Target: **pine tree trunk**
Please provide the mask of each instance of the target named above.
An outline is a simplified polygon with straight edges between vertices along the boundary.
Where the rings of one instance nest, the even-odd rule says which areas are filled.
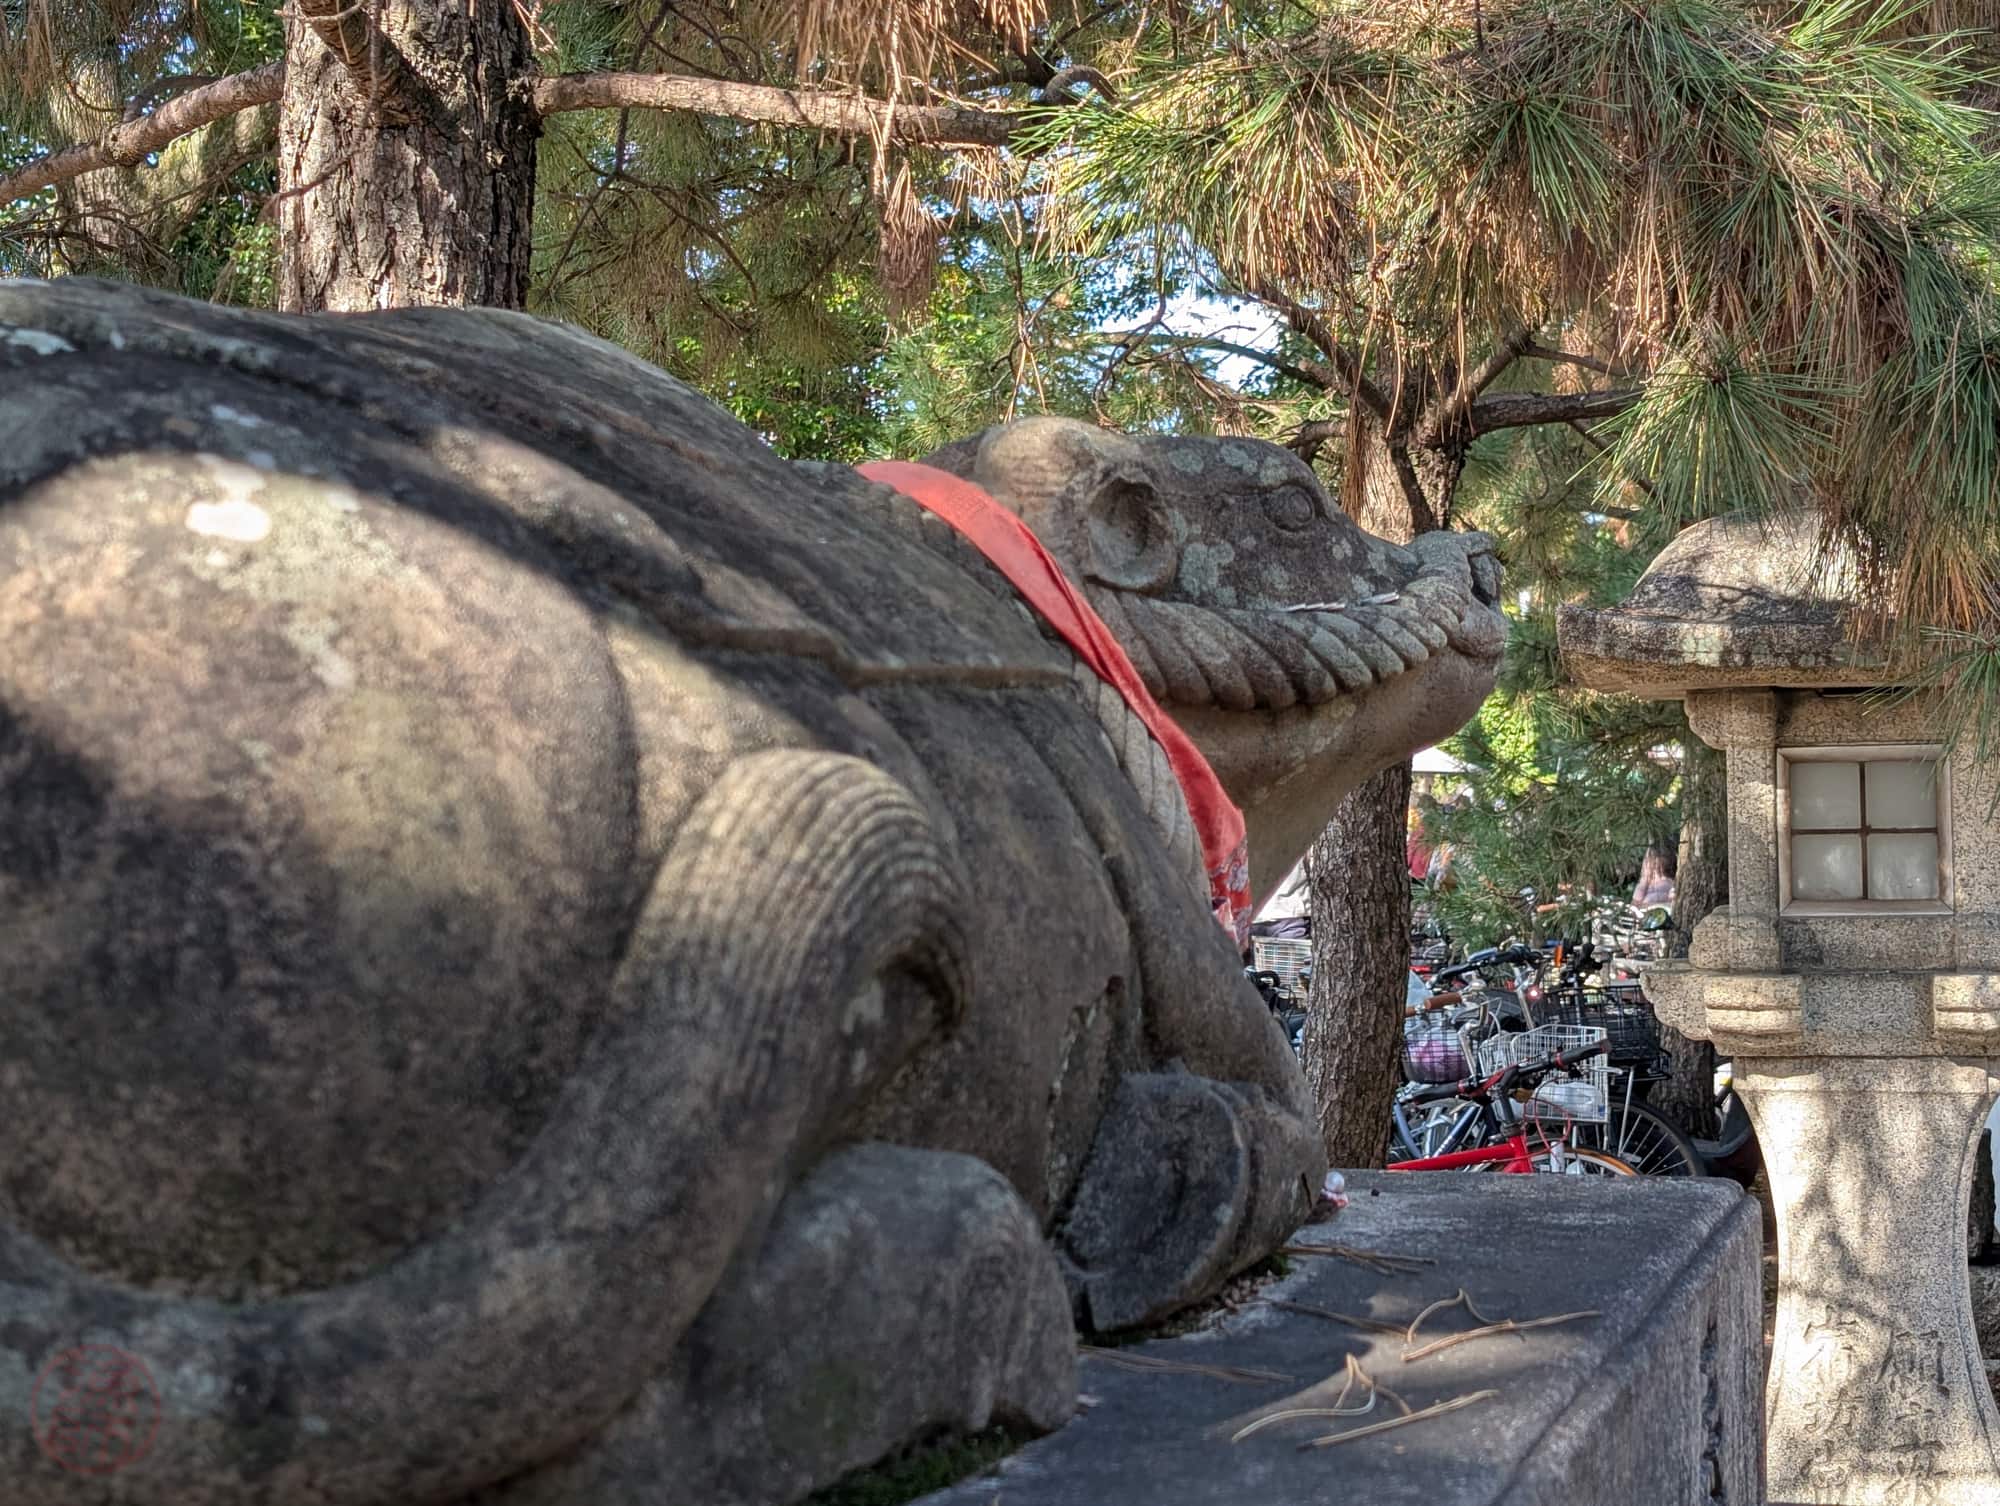
[[[1386,1156],[1393,1099],[1399,1076],[1399,1055],[1407,977],[1411,895],[1404,855],[1411,772],[1408,761],[1383,770],[1348,795],[1307,859],[1314,921],[1314,973],[1304,1038],[1304,1065],[1313,1092],[1329,1161],[1336,1167],[1379,1167]]]
[[[512,4],[464,6],[433,0],[385,0],[356,7],[343,0],[300,0],[288,7],[286,78],[279,119],[280,308],[290,311],[350,311],[416,305],[524,307],[528,291],[538,123],[525,86],[535,73],[530,40]]]
[[[1676,876],[1672,955],[1685,958],[1693,927],[1727,897],[1727,854],[1726,781],[1723,755],[1691,735],[1685,738],[1682,768],[1682,828]],[[1651,1090],[1648,1101],[1693,1135],[1706,1138],[1716,1135],[1713,1082],[1716,1058],[1712,1043],[1690,1039],[1662,1022],[1660,1032],[1671,1076]]]
[[[1726,783],[1724,755],[1690,734],[1683,739],[1682,786],[1682,827],[1676,877],[1676,896],[1672,919],[1674,940],[1671,950],[1675,957],[1685,958],[1694,926],[1728,899]]]
[[[120,187],[127,172],[112,167],[82,175],[56,189],[64,235],[54,267],[60,274],[126,276],[159,260],[162,248],[150,244],[141,226],[122,210]],[[118,124],[125,99],[118,31],[108,15],[98,17],[105,30],[92,44],[76,47],[45,97],[46,130],[52,145],[65,146],[96,140]]]
[[[1304,1040],[1304,1066],[1314,1096],[1329,1161],[1336,1167],[1374,1168],[1384,1163],[1390,1130],[1390,1113],[1400,1076],[1399,1058],[1408,973],[1411,896],[1407,859],[1407,815],[1413,774],[1407,760],[1373,776],[1347,796],[1308,856],[1313,932],[1313,979]],[[1363,528],[1391,542],[1405,543],[1446,509],[1459,467],[1447,458],[1430,467],[1436,512],[1420,520],[1387,446],[1375,437],[1349,462],[1363,467],[1347,490],[1349,508]],[[1404,455],[1414,466],[1427,458]]]

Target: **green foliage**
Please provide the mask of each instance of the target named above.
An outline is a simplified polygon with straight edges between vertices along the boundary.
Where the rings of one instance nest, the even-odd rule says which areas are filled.
[[[1470,799],[1422,802],[1425,836],[1452,846],[1451,881],[1426,897],[1432,913],[1454,940],[1475,948],[1515,935],[1576,934],[1594,897],[1628,895],[1649,846],[1672,843],[1679,827],[1677,766],[1664,752],[1686,729],[1673,706],[1588,694],[1565,682],[1555,647],[1554,613],[1566,601],[1617,601],[1669,535],[1598,514],[1585,472],[1591,452],[1573,433],[1531,428],[1480,446],[1466,476],[1469,521],[1507,539],[1509,645],[1498,687],[1471,724],[1444,747],[1470,767],[1464,783]],[[1522,895],[1565,908],[1539,916]]]
[[[1002,237],[999,244],[968,236],[959,238],[922,315],[897,334],[883,353],[882,385],[894,395],[884,433],[891,454],[917,456],[1020,413],[1047,413],[1093,419],[1125,431],[1213,432],[1232,416],[1213,379],[1217,352],[1114,328],[1132,321],[1148,302],[1171,295],[1128,273],[1107,275],[1030,254]]]
[[[1996,117],[1971,102],[1988,80],[1967,38],[1911,36],[1920,6],[1891,0],[1818,0],[1783,8],[1720,0],[1493,0],[1473,6],[1321,0],[1256,35],[1228,34],[1193,61],[1171,55],[1157,26],[1120,101],[1055,114],[1037,133],[1057,244],[1084,256],[1147,235],[1172,266],[1210,256],[1240,286],[1285,285],[1372,368],[1382,389],[1422,391],[1425,374],[1472,366],[1510,326],[1576,339],[1632,386],[1599,477],[1605,503],[1641,475],[1664,528],[1726,510],[1818,504],[1829,525],[1880,563],[1867,582],[1904,626],[1988,631],[2000,610],[1991,561],[2000,555],[2000,328],[1993,253],[2000,240],[2000,175],[1985,147]]]
[[[238,171],[225,192],[209,200],[173,245],[168,255],[178,274],[180,291],[190,296],[250,307],[268,308],[274,305],[277,252],[276,227],[258,215],[263,203],[275,189],[275,168],[267,161],[258,161]]]
[[[1594,900],[1628,898],[1648,846],[1672,844],[1679,830],[1677,769],[1669,757],[1651,755],[1643,738],[1670,735],[1649,708],[1580,715],[1556,695],[1494,696],[1469,727],[1445,746],[1472,766],[1467,803],[1422,802],[1425,835],[1449,844],[1454,852],[1449,881],[1432,890],[1427,903],[1447,934],[1470,948],[1493,944],[1509,936],[1575,935]],[[1562,903],[1554,914],[1536,915],[1522,896],[1530,892],[1538,904]]]
[[[44,263],[42,242],[34,229],[55,207],[56,198],[53,189],[46,189],[16,206],[17,213],[0,219],[0,277],[41,276]],[[9,125],[4,111],[0,111],[0,173],[10,172],[40,156],[43,149],[41,142],[25,132]]]
[[[1633,475],[1649,477],[1655,527],[1670,531],[1759,500],[1798,500],[1807,495],[1813,479],[1834,464],[1827,400],[1834,390],[1795,369],[1768,365],[1745,351],[1727,353],[1673,354],[1662,360],[1648,379],[1644,400],[1603,425],[1600,432],[1615,441],[1600,463],[1600,471],[1613,481]]]

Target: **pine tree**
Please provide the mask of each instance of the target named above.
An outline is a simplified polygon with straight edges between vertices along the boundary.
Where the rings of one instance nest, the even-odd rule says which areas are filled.
[[[1920,7],[1860,0],[1753,6],[1722,0],[1420,0],[1399,6],[1332,0],[1307,12],[1241,12],[1243,26],[1192,60],[1164,22],[1139,47],[1119,105],[1093,100],[1038,129],[1058,242],[1082,254],[1149,237],[1160,259],[1267,302],[1311,350],[1307,374],[1338,407],[1314,432],[1342,440],[1348,509],[1391,537],[1453,524],[1475,446],[1507,431],[1559,424],[1583,429],[1603,451],[1600,487],[1608,510],[1639,485],[1645,514],[1666,532],[1726,510],[1810,506],[1865,558],[1882,620],[1899,634],[1953,634],[1937,675],[1955,679],[1968,719],[2000,723],[2000,314],[1993,273],[2000,190],[1984,148],[1994,118],[1972,102],[1988,81],[1964,39],[1919,35]],[[1398,806],[1408,775],[1391,769],[1351,798],[1350,831],[1331,834],[1323,855],[1342,865],[1316,892],[1315,1017],[1392,1017],[1405,931],[1390,895],[1402,860]],[[1393,1081],[1385,1052],[1307,1064],[1316,1082],[1359,1071],[1328,1147],[1336,1161],[1374,1159]],[[1355,1026],[1317,1032],[1345,1043]]]

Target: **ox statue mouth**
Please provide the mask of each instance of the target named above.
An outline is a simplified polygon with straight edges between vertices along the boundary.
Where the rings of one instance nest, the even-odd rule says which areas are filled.
[[[1362,780],[1461,728],[1493,686],[1507,634],[1494,539],[1480,533],[1432,532],[1403,547],[1372,536],[1342,510],[1310,468],[1279,445],[1219,436],[1123,436],[1067,419],[1042,417],[1000,425],[940,450],[928,463],[972,481],[1028,524],[1124,648],[1147,689],[1196,744],[1246,819],[1253,891],[1267,894]],[[1185,835],[1185,812],[1166,810],[1161,823],[1173,842]]]
[[[1449,652],[1482,664],[1499,660],[1507,628],[1496,604],[1499,570],[1480,535],[1446,535],[1424,551],[1426,567],[1443,554],[1442,568],[1427,568],[1398,589],[1347,602],[1313,602],[1280,606],[1227,607],[1145,595],[1086,582],[1084,594],[1121,641],[1154,698],[1168,705],[1244,711],[1316,706],[1379,686]],[[1464,550],[1455,572],[1448,555]]]

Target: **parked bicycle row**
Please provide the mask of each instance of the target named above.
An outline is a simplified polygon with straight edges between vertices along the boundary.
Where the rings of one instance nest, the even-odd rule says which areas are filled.
[[[1402,1087],[1395,1102],[1389,1160],[1396,1169],[1484,1169],[1679,1176],[1725,1174],[1747,1181],[1755,1169],[1756,1149],[1747,1114],[1734,1095],[1726,1062],[1702,1090],[1712,1095],[1712,1110],[1695,1126],[1648,1098],[1671,1080],[1670,1060],[1632,956],[1594,941],[1533,946],[1517,941],[1444,964],[1434,948],[1414,947],[1405,1007]],[[1310,941],[1262,936],[1254,942],[1252,977],[1300,1051],[1310,986]]]

